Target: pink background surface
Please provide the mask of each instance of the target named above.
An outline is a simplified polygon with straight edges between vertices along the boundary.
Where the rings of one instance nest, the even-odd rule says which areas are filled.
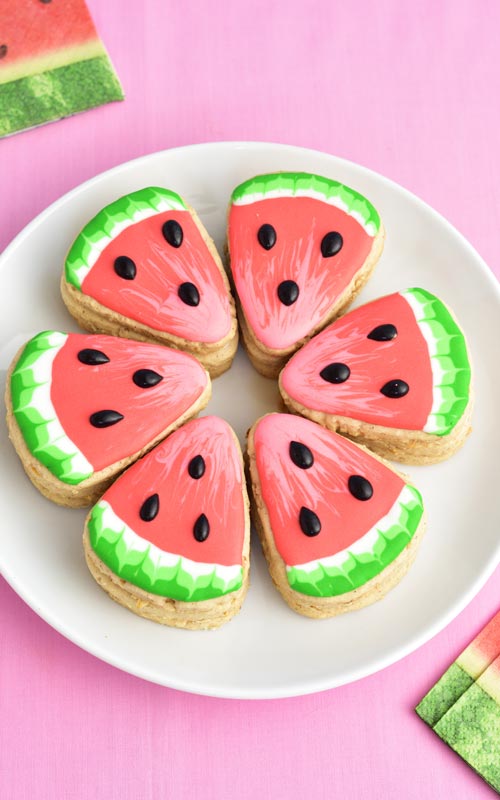
[[[403,3],[398,0],[354,3],[265,0],[242,2],[89,0],[89,5],[123,83],[127,100],[0,142],[2,217],[0,243],[2,247],[34,216],[62,194],[102,170],[145,153],[194,142],[236,139],[278,141],[321,149],[371,167],[409,188],[441,212],[470,240],[499,277],[500,153],[498,145],[500,81],[499,6],[497,0]],[[77,648],[45,624],[1,580],[0,677],[0,796],[13,800],[32,798],[151,800],[161,797],[254,798],[315,797],[427,799],[446,796],[457,800],[495,796],[493,792],[418,719],[412,709],[433,682],[500,605],[500,568],[473,602],[446,630],[417,652],[380,673],[349,686],[303,698],[260,702],[230,701],[192,696],[152,685],[114,669]]]

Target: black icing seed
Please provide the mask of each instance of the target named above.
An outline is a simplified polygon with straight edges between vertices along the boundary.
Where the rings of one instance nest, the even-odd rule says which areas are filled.
[[[160,504],[159,501],[159,495],[156,493],[146,499],[143,503],[140,509],[139,513],[140,517],[143,521],[148,522],[154,520],[158,513]]]
[[[97,428],[105,428],[113,425],[124,419],[123,415],[116,411],[112,410],[104,410],[93,413],[89,418],[92,425]]]
[[[348,366],[342,363],[334,362],[322,369],[320,373],[320,377],[327,382],[334,384],[338,384],[347,381],[350,375],[350,370]]]
[[[190,460],[188,467],[188,472],[191,477],[196,480],[201,478],[204,475],[206,467],[204,459],[201,455],[197,455]]]
[[[305,507],[301,507],[299,518],[300,527],[306,536],[313,537],[319,534],[321,530],[321,523],[318,516],[311,510]]]
[[[200,299],[199,291],[196,286],[192,283],[188,282],[183,282],[179,287],[178,291],[178,295],[183,302],[187,305],[195,307],[199,305]]]
[[[198,518],[195,523],[193,530],[194,537],[199,543],[204,542],[208,538],[210,531],[210,527],[209,522],[205,514],[202,513]]]
[[[388,341],[392,340],[396,338],[398,334],[397,328],[392,324],[383,324],[374,328],[367,336],[367,338],[376,341]]]
[[[100,365],[106,363],[110,361],[109,357],[102,351],[90,348],[86,348],[79,351],[77,356],[79,361],[84,364],[89,365]]]
[[[314,464],[314,457],[312,451],[305,445],[296,441],[291,441],[290,443],[289,450],[290,458],[296,466],[302,469],[309,469]]]
[[[273,248],[275,244],[277,239],[276,232],[273,226],[269,224],[263,224],[259,229],[257,235],[258,240],[260,244],[265,250],[269,250]]]
[[[0,47],[0,59],[4,58],[7,54],[8,50],[8,48],[6,44],[1,44]]]
[[[133,375],[133,381],[138,387],[143,388],[150,388],[156,385],[163,380],[163,376],[152,370],[148,369],[140,369],[135,371]]]
[[[386,397],[395,399],[400,398],[406,395],[409,391],[409,386],[404,380],[400,379],[395,379],[386,383],[380,390]]]
[[[299,295],[299,288],[296,282],[292,280],[285,280],[280,283],[277,290],[278,296],[280,300],[285,306],[289,306],[296,302]]]
[[[175,220],[167,220],[162,227],[162,232],[165,239],[173,248],[178,248],[182,245],[183,239],[183,231],[181,225]]]
[[[357,499],[361,501],[369,500],[373,494],[373,488],[370,482],[364,477],[357,475],[351,475],[348,480],[348,487],[351,494]]]
[[[117,275],[121,278],[125,280],[134,280],[137,273],[137,269],[135,263],[132,259],[127,256],[120,256],[115,259],[114,264],[114,269]]]
[[[343,244],[343,239],[340,233],[336,232],[328,232],[323,238],[321,244],[321,252],[324,258],[334,257],[342,248]]]

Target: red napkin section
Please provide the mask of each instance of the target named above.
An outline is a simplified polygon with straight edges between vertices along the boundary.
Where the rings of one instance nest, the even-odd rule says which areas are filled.
[[[65,117],[124,97],[122,88],[84,0],[0,0],[0,137]]]

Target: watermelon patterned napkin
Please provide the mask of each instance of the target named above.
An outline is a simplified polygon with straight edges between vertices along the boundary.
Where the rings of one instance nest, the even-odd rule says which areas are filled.
[[[422,719],[496,790],[500,793],[500,613],[499,611],[479,634],[460,655],[418,705],[416,711]]]
[[[106,51],[99,37],[84,0],[0,0],[0,137],[65,117],[111,101],[123,99],[123,91]]]

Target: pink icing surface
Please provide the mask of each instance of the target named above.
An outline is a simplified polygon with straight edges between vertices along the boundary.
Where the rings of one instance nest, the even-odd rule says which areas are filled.
[[[288,363],[281,374],[282,387],[293,400],[310,409],[334,415],[343,416],[389,427],[413,430],[423,430],[432,407],[433,393],[432,373],[427,345],[408,302],[398,292],[371,302],[343,316],[307,343]],[[320,371],[333,361],[346,364],[352,373],[344,383],[332,384],[320,378]],[[404,379],[411,388],[406,396],[395,399],[386,397],[379,391],[389,380]],[[366,337],[375,327],[387,323],[395,324],[399,333],[394,340],[383,342],[370,340]]]
[[[52,371],[51,398],[62,426],[68,436],[83,453],[97,471],[137,452],[172,423],[198,399],[207,385],[208,378],[205,371],[196,359],[179,351],[157,345],[136,342],[105,335],[71,334],[55,358]],[[124,419],[108,428],[97,428],[90,424],[89,417],[96,411],[113,409],[124,415]],[[132,379],[134,372],[140,369],[151,369],[164,377],[157,385],[146,389],[136,386]],[[84,347],[100,350],[110,358],[109,363],[93,366],[81,363],[76,356]]]
[[[376,522],[388,513],[402,490],[404,482],[398,475],[345,438],[301,417],[285,414],[271,414],[258,421],[254,436],[256,459],[262,494],[269,516],[276,546],[285,563],[290,566],[333,555],[351,545],[367,533]],[[294,464],[289,455],[290,441],[297,441],[308,446],[314,455],[314,464],[308,469],[301,469]],[[348,490],[348,478],[352,475],[359,475],[369,480],[373,488],[373,497],[367,501],[356,500]],[[314,537],[307,537],[300,528],[299,515],[302,505],[318,514],[322,527],[320,533]]]
[[[247,319],[258,339],[269,348],[284,349],[310,333],[328,313],[336,300],[365,262],[371,248],[373,240],[356,220],[336,207],[316,199],[304,197],[286,198],[268,199],[245,205],[231,205],[229,219],[229,245],[231,257],[231,269],[238,294]],[[320,247],[325,233],[338,231],[343,236],[343,247],[335,257],[323,258]],[[293,280],[299,285],[299,298],[290,306],[284,306],[278,298],[277,287],[284,280]],[[267,251],[258,243],[257,231],[263,223],[271,224],[276,230],[277,240],[273,248]]]
[[[131,468],[108,489],[103,498],[109,502],[116,514],[140,536],[165,551],[181,554],[195,561],[229,565],[241,564],[245,529],[245,513],[243,495],[243,480],[241,460],[231,428],[225,421],[213,415],[191,421],[174,433]],[[142,502],[155,493],[159,493],[160,509],[155,519],[149,522],[141,520],[139,513]],[[194,525],[201,512],[207,516],[210,526],[209,537],[203,542],[197,542],[192,534]],[[189,462],[197,455],[202,455],[206,466],[204,476],[194,480],[188,473]]]
[[[202,236],[189,211],[167,211],[141,221],[125,229],[108,244],[83,282],[82,291],[110,309],[157,330],[167,332],[190,341],[217,342],[229,333],[232,319],[230,297],[222,275],[214,261]],[[181,225],[184,235],[182,245],[175,249],[164,240],[162,227],[166,220],[175,220]],[[137,268],[136,279],[128,281],[120,278],[114,270],[114,259],[124,255],[132,258]],[[199,306],[188,306],[178,297],[178,286],[185,282],[192,282],[201,294]]]

